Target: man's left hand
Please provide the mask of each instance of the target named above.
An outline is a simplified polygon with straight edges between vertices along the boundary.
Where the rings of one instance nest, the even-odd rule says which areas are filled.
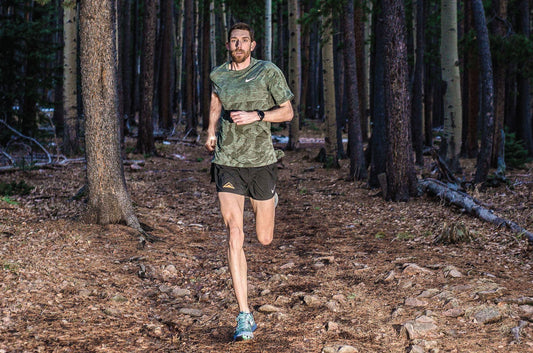
[[[243,125],[252,123],[260,120],[259,116],[256,111],[232,111],[230,114],[231,117],[233,122],[238,125]]]

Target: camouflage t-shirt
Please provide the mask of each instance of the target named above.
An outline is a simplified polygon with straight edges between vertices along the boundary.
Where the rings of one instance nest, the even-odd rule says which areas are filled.
[[[213,84],[213,89],[220,99],[225,112],[235,110],[250,111],[261,110],[266,111],[272,108],[290,100],[294,97],[288,86],[284,76],[280,69],[274,63],[251,58],[250,66],[242,70],[230,70],[227,62],[213,70],[209,76]],[[235,167],[259,167],[275,163],[277,159],[272,143],[270,130],[271,122],[260,121],[240,126],[223,118],[224,111],[220,120],[220,125],[213,163]]]

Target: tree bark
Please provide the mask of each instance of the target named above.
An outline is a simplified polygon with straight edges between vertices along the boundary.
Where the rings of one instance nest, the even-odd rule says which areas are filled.
[[[195,35],[194,16],[194,4],[192,0],[185,0],[184,9],[184,20],[185,24],[184,41],[185,42],[184,49],[185,73],[186,77],[185,84],[185,94],[186,134],[192,136],[196,136],[197,132],[197,120],[194,109],[195,105],[194,84],[194,39]]]
[[[210,96],[211,88],[209,76],[212,66],[210,63],[210,33],[209,28],[210,19],[209,8],[205,2],[203,5],[203,18],[202,35],[201,50],[202,54],[201,59],[201,85],[202,89],[201,98],[202,130],[206,131],[208,127],[209,123]]]
[[[413,88],[412,113],[412,130],[413,144],[416,160],[416,164],[422,166],[424,165],[423,154],[423,142],[424,110],[424,95],[425,65],[424,61],[425,43],[424,2],[423,0],[416,0],[416,38],[415,61]]]
[[[156,0],[145,0],[145,10],[143,24],[143,34],[141,66],[141,108],[139,120],[139,131],[137,143],[137,149],[138,153],[147,154],[151,155],[155,153],[155,144],[153,132],[153,121],[152,117],[153,113],[154,83],[154,66],[156,31]]]
[[[159,94],[160,126],[163,129],[169,132],[173,131],[173,113],[171,101],[172,93],[172,60],[173,56],[172,37],[172,33],[174,17],[174,11],[173,0],[161,0],[161,14],[162,18],[161,23],[162,38],[161,59],[160,86]]]
[[[325,109],[326,125],[325,150],[326,153],[325,167],[339,167],[338,161],[337,140],[337,124],[336,119],[334,67],[333,48],[333,42],[331,17],[327,18],[323,18],[323,27],[322,48],[323,85],[324,109]]]
[[[477,36],[477,40],[480,63],[482,83],[482,132],[480,153],[478,154],[476,172],[474,180],[477,183],[486,181],[488,176],[491,159],[494,130],[494,91],[492,65],[489,37],[482,0],[472,0],[472,8]]]
[[[64,13],[63,20],[63,36],[64,40],[63,55],[63,106],[64,116],[63,153],[68,156],[74,155],[80,151],[79,136],[78,132],[79,130],[77,95],[77,2],[75,1],[63,2],[63,9]]]
[[[301,34],[300,25],[298,22],[300,15],[298,0],[289,0],[288,22],[289,26],[289,85],[294,95],[292,102],[294,115],[289,127],[289,140],[287,148],[290,150],[295,150],[298,148],[300,127],[300,108],[301,86],[301,74],[302,70],[301,63]]]
[[[478,130],[479,100],[479,62],[478,55],[476,50],[470,50],[473,48],[467,48],[465,67],[467,84],[466,95],[466,104],[467,108],[466,120],[467,126],[465,146],[465,150],[467,158],[474,158],[477,156],[479,147],[478,144]],[[465,32],[467,33],[474,28],[472,8],[472,3],[468,0],[465,4],[465,10],[466,24]]]
[[[82,98],[85,116],[85,137],[89,199],[86,217],[87,221],[102,224],[108,224],[124,221],[131,227],[141,231],[140,225],[135,215],[130,197],[127,192],[120,152],[120,146],[119,142],[117,72],[114,17],[114,1],[110,0],[100,1],[82,1],[80,11],[80,62],[82,82]]]
[[[444,130],[440,154],[445,157],[447,163],[454,172],[460,169],[459,156],[461,151],[462,129],[462,111],[461,88],[457,40],[457,0],[441,0],[441,46],[440,50],[442,79],[445,85],[444,100]]]
[[[388,118],[387,129],[388,140],[386,169],[388,194],[384,198],[395,201],[408,201],[410,197],[416,195],[417,181],[414,166],[414,161],[410,133],[410,118],[411,106],[409,94],[407,50],[405,30],[405,13],[403,0],[383,0],[383,5],[385,24],[384,30],[385,46],[385,104]]]
[[[380,184],[378,176],[386,173],[386,162],[387,146],[386,129],[387,113],[384,105],[385,95],[384,81],[385,69],[385,55],[384,20],[382,8],[382,0],[378,0],[373,11],[374,20],[372,22],[373,27],[374,39],[370,72],[372,76],[371,87],[371,105],[372,133],[370,141],[371,151],[371,159],[369,181],[370,187],[377,188]]]
[[[176,41],[175,45],[176,55],[176,87],[175,102],[178,125],[182,121],[183,101],[182,79],[183,73],[183,44],[184,10],[184,0],[179,0],[177,6],[178,10],[177,19],[176,32],[175,37]]]
[[[122,0],[124,6],[122,14],[123,14],[123,35],[121,43],[122,48],[121,52],[122,68],[123,103],[124,111],[124,116],[121,120],[123,127],[124,134],[129,133],[127,126],[131,123],[133,123],[134,117],[134,113],[132,103],[133,92],[134,87],[133,83],[134,71],[134,57],[132,48],[134,38],[132,37],[133,33],[132,26],[132,1],[126,0]]]
[[[528,77],[519,72],[517,80],[518,88],[518,120],[519,126],[518,133],[518,137],[524,141],[530,156],[533,156],[533,133],[531,103],[530,83]],[[530,7],[529,0],[520,0],[519,7],[519,15],[518,24],[519,32],[529,39],[530,37]]]
[[[359,100],[359,89],[357,73],[356,51],[354,15],[354,6],[352,1],[346,1],[343,6],[343,13],[341,17],[342,29],[344,37],[344,58],[346,81],[347,84],[346,91],[348,122],[348,147],[350,163],[350,169],[349,180],[361,180],[367,178],[367,172],[363,148],[363,140],[361,126],[361,114]]]
[[[265,33],[264,54],[264,58],[268,61],[272,61],[272,0],[265,0]],[[289,6],[291,5],[289,0]]]
[[[499,152],[502,148],[503,141],[502,137],[502,133],[504,126],[505,115],[506,87],[506,73],[507,63],[498,61],[494,56],[493,59],[494,105],[494,130],[492,146],[491,167],[498,167],[498,159],[503,157]],[[503,39],[507,33],[507,0],[494,0],[492,3],[496,16],[492,23],[492,30],[494,35]]]

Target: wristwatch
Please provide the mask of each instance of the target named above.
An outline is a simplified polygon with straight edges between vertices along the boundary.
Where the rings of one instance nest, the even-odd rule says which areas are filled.
[[[264,112],[260,110],[256,110],[257,113],[259,117],[259,121],[263,121],[264,117],[265,117],[265,113]]]

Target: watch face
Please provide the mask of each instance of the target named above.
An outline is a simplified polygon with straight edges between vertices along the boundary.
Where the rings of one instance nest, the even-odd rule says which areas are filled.
[[[259,110],[257,112],[261,121],[262,119],[263,121],[265,114],[263,111]]]

